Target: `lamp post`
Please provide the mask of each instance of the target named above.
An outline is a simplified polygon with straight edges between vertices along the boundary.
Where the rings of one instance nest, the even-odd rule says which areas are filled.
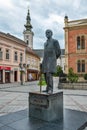
[[[19,65],[21,74],[20,76],[21,80],[21,85],[23,85],[23,73],[25,69],[29,67],[29,64],[24,63],[20,63]]]
[[[23,74],[22,76],[23,72],[23,64],[21,63],[19,64],[20,70],[20,74],[21,72],[20,77],[21,81],[21,85],[23,85]]]

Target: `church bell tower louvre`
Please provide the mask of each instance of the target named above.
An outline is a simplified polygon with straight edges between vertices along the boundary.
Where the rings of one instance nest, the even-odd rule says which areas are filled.
[[[26,24],[24,25],[25,29],[23,33],[24,35],[24,41],[26,42],[27,46],[31,48],[32,50],[33,48],[33,36],[34,34],[32,30],[33,26],[32,28],[30,15],[29,8],[28,11],[26,19]]]

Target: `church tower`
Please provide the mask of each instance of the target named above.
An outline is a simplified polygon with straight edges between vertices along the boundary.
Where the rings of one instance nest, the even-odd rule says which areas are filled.
[[[26,19],[26,24],[24,25],[25,27],[25,29],[23,33],[24,35],[24,41],[26,42],[27,46],[31,48],[32,50],[33,48],[33,37],[34,33],[32,32],[32,28],[33,28],[31,24],[31,20],[29,10],[28,8],[28,11]]]

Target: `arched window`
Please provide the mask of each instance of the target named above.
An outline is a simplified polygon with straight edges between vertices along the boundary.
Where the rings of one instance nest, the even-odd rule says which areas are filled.
[[[85,37],[83,35],[81,38],[81,49],[85,49]]]
[[[24,61],[23,60],[23,55],[24,54],[20,53],[20,62]]]
[[[85,60],[78,60],[77,63],[77,72],[85,72]]]
[[[77,50],[84,49],[85,49],[85,36],[80,36],[82,37],[78,36],[77,39]]]
[[[82,60],[82,72],[85,72],[85,60]]]
[[[80,60],[78,60],[77,65],[77,72],[81,72],[81,64]]]
[[[26,42],[28,46],[29,42],[29,41],[27,40]]]
[[[77,39],[77,49],[78,51],[81,47],[80,42],[80,36],[78,36]]]

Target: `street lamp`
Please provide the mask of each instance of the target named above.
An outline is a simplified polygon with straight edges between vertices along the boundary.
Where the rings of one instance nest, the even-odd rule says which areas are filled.
[[[31,64],[27,64],[27,68],[29,68],[29,65]]]
[[[23,64],[21,63],[19,64],[20,70],[20,74],[21,72],[20,77],[21,81],[21,85],[23,85]]]
[[[21,80],[21,85],[23,85],[23,73],[26,68],[29,68],[29,64],[24,63],[20,63],[19,65],[21,74],[20,76]]]

